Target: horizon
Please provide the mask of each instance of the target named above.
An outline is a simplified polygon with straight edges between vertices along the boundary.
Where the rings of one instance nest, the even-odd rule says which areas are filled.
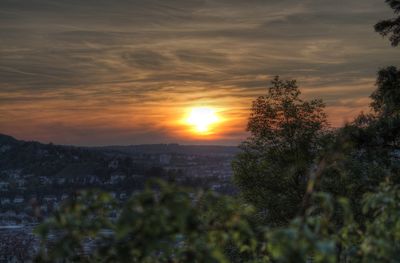
[[[66,145],[88,146],[167,143],[177,143],[185,145],[237,145],[248,137],[246,127],[252,101],[265,94],[273,76],[280,75],[282,79],[296,79],[305,99],[320,98],[324,100],[331,127],[339,127],[351,120],[362,111],[368,111],[369,95],[373,91],[377,69],[389,64],[398,65],[398,52],[374,32],[373,26],[380,18],[393,16],[390,8],[375,0],[353,0],[267,1],[253,0],[244,2],[220,0],[211,1],[191,0],[177,0],[166,2],[158,0],[108,1],[85,2],[74,0],[36,0],[32,2],[6,0],[0,3],[1,14],[0,71],[0,132],[22,139]]]
[[[172,145],[181,146],[192,146],[211,147],[239,147],[239,143],[238,145],[212,144],[182,144],[173,142],[165,143],[153,143],[131,144],[121,144],[99,145],[89,145],[67,144],[59,144],[49,141],[49,142],[33,140],[31,139],[24,139],[18,138],[9,134],[0,133],[0,136],[4,136],[9,137],[18,141],[31,142],[35,142],[43,144],[52,144],[60,146],[72,147],[89,148],[115,147],[125,147],[146,146],[155,146],[159,145],[174,146]]]

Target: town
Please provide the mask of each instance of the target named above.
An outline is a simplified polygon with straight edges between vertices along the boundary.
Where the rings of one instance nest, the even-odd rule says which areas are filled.
[[[32,233],[32,229],[35,225],[44,220],[58,207],[76,194],[78,190],[93,189],[99,189],[107,191],[118,200],[123,201],[143,189],[148,181],[152,179],[161,179],[192,188],[211,190],[225,194],[235,194],[236,190],[231,181],[232,177],[231,163],[235,155],[239,151],[237,147],[211,146],[183,146],[175,144],[167,145],[155,145],[100,147],[95,148],[64,146],[21,141],[5,135],[0,135],[0,237],[3,241],[0,252],[14,250],[13,256],[19,255],[22,259],[33,255],[26,254],[35,250],[29,249],[38,245]]]

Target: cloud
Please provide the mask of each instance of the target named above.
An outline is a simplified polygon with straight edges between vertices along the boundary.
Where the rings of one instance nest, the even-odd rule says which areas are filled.
[[[195,64],[211,66],[215,67],[216,66],[221,66],[225,63],[229,63],[229,59],[228,59],[226,54],[222,53],[220,53],[208,50],[201,50],[191,49],[193,50],[186,49],[176,50],[176,56],[183,62],[191,63]]]
[[[157,52],[148,50],[139,50],[141,51],[137,51],[130,53],[125,53],[121,56],[127,64],[131,66],[136,66],[145,69],[158,69],[158,70],[167,68],[168,66],[172,66],[171,64],[171,60],[167,57]]]
[[[147,142],[161,141],[196,142],[196,138],[182,136],[175,131],[185,129],[175,122],[190,105],[211,105],[220,109],[230,118],[213,142],[234,145],[246,137],[245,126],[252,99],[264,93],[273,75],[297,79],[306,98],[322,97],[328,104],[328,112],[332,122],[339,125],[343,114],[347,120],[368,105],[367,97],[374,87],[375,72],[381,67],[398,63],[398,49],[393,49],[373,31],[372,25],[379,20],[392,14],[382,1],[370,0],[281,0],[212,0],[141,0],[123,1],[91,0],[87,1],[69,0],[2,0],[0,4],[0,132],[13,134],[17,131],[20,138],[47,140],[83,144],[99,144],[116,143],[114,137],[118,134],[118,143]],[[99,136],[85,136],[97,132]]]

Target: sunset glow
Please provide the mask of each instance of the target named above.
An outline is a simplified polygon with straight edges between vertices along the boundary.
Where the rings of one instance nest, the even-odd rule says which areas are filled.
[[[264,95],[274,76],[278,75],[283,79],[296,79],[301,89],[303,99],[324,99],[330,125],[336,128],[351,120],[362,111],[368,112],[370,102],[369,95],[373,92],[377,68],[399,64],[399,49],[393,49],[371,28],[379,19],[392,15],[390,8],[376,0],[330,1],[313,0],[305,1],[189,1],[185,0],[159,1],[88,1],[43,0],[29,1],[17,0],[12,1],[0,1],[1,38],[0,45],[0,133],[12,135],[19,139],[87,146],[144,144],[160,143],[237,145],[247,138],[246,127],[253,99]]]
[[[205,107],[200,107],[202,108],[193,108],[190,112],[188,117],[186,121],[188,125],[192,126],[194,131],[199,134],[206,135],[211,133],[212,127],[214,125],[219,122],[219,118],[216,114],[214,109]]]

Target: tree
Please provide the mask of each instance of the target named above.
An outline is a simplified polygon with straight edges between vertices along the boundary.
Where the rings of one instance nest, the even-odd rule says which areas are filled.
[[[377,88],[370,97],[373,99],[371,106],[374,112],[374,117],[370,123],[370,124],[374,129],[379,141],[375,139],[376,143],[388,150],[391,155],[396,151],[400,151],[400,72],[395,66],[391,66],[379,71],[376,84]]]
[[[400,16],[394,18],[380,21],[375,26],[375,28],[376,32],[380,33],[383,37],[390,35],[389,39],[392,45],[393,46],[397,46],[400,42]],[[386,0],[385,2],[393,9],[395,14],[399,14],[400,12],[400,1],[398,0]]]
[[[376,83],[377,89],[373,92],[371,96],[372,100],[371,106],[374,112],[380,117],[388,117],[400,114],[400,72],[397,68],[393,66],[389,66],[389,67],[382,69],[378,72],[378,75]]]
[[[400,250],[400,189],[398,185],[393,185],[386,182],[381,184],[377,192],[366,194],[363,201],[363,207],[364,213],[372,215],[368,219],[360,247],[363,257],[363,262],[394,262],[398,261]]]
[[[133,196],[126,203],[119,203],[111,196],[104,192],[81,192],[77,198],[64,205],[48,220],[36,229],[36,233],[41,237],[42,245],[37,261],[42,262],[230,262],[230,254],[236,251],[237,256],[252,258],[256,257],[257,244],[253,230],[246,219],[247,214],[251,212],[251,208],[240,204],[230,197],[219,196],[212,193],[201,193],[191,192],[181,188],[160,182]]]
[[[255,206],[258,210],[260,219],[271,224],[285,224],[297,214],[303,198],[307,181],[307,175],[312,167],[319,150],[319,141],[322,136],[327,125],[326,116],[324,112],[324,103],[320,100],[303,101],[300,97],[301,93],[295,80],[285,81],[281,80],[276,76],[272,81],[272,85],[268,90],[266,95],[260,97],[253,102],[252,110],[249,120],[247,129],[251,135],[241,146],[242,151],[233,162],[234,178],[245,200]]]
[[[366,194],[360,202],[363,207],[363,213],[368,216],[368,223],[363,227],[355,222],[349,202],[346,198],[335,198],[328,193],[314,192],[310,195],[312,200],[304,213],[289,221],[287,225],[276,227],[255,226],[250,219],[253,210],[232,198],[209,193],[197,193],[198,199],[194,200],[190,197],[193,193],[186,190],[162,183],[155,189],[147,189],[121,205],[105,192],[82,192],[78,197],[65,204],[50,218],[36,229],[42,241],[40,253],[36,259],[37,262],[206,262],[224,263],[228,262],[269,263],[273,262],[284,263],[313,262],[318,263],[333,262],[358,262],[363,263],[394,262],[400,250],[399,219],[400,188],[386,181],[374,192]],[[338,213],[343,224],[338,225],[335,217]]]
[[[358,223],[365,224],[366,219],[361,211],[362,207],[359,201],[365,193],[375,191],[378,185],[387,178],[391,179],[393,183],[400,184],[400,164],[399,159],[396,155],[400,147],[400,72],[394,67],[388,67],[378,72],[376,84],[376,89],[371,96],[372,101],[370,105],[371,112],[366,114],[362,113],[352,122],[347,124],[343,128],[339,129],[335,132],[335,141],[340,157],[331,162],[324,171],[318,186],[319,191],[328,192],[336,196],[345,196],[351,200],[352,209]]]

